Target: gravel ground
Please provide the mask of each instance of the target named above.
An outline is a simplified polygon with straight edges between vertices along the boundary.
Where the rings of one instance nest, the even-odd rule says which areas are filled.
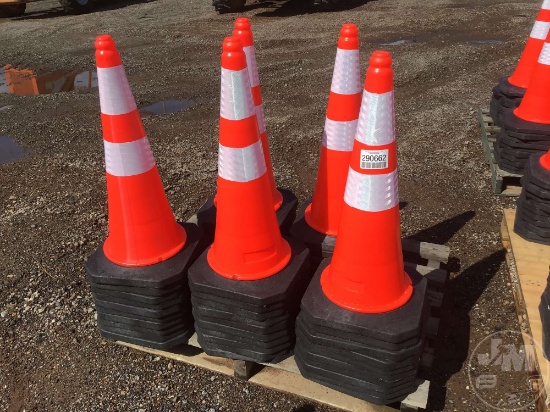
[[[363,68],[373,50],[383,47],[393,53],[400,166],[400,198],[408,204],[402,211],[402,234],[452,247],[451,276],[443,306],[430,395],[430,410],[467,411],[488,410],[468,387],[467,359],[473,348],[488,334],[504,329],[519,330],[499,239],[501,208],[514,202],[494,196],[490,187],[490,174],[483,157],[475,111],[488,103],[491,89],[501,75],[510,73],[529,33],[540,2],[530,1],[434,0],[426,3],[410,0],[352,1],[347,9],[332,13],[310,13],[302,1],[252,3],[243,14],[252,19],[276,179],[279,185],[293,190],[302,201],[312,193],[337,37],[341,23],[354,21],[361,30]],[[9,411],[168,410],[203,411],[329,411],[333,409],[188,366],[133,351],[100,339],[95,323],[95,310],[82,264],[106,236],[106,196],[97,90],[28,97],[0,95],[0,106],[14,106],[0,111],[0,135],[10,136],[28,152],[21,160],[0,167],[0,409]],[[214,190],[216,174],[220,46],[236,15],[216,15],[208,0],[121,1],[86,16],[66,16],[53,0],[30,4],[25,17],[0,21],[0,63],[36,69],[94,69],[93,42],[96,35],[107,32],[116,39],[139,107],[165,99],[190,99],[197,103],[190,109],[164,116],[143,117],[175,217],[186,220]],[[505,395],[500,386],[495,391],[495,399]],[[519,391],[526,383],[517,381]]]

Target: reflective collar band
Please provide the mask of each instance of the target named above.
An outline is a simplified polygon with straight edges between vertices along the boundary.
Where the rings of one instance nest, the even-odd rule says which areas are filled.
[[[236,182],[248,182],[256,179],[264,175],[266,171],[266,166],[261,141],[259,140],[253,144],[242,148],[233,148],[219,145],[218,168],[218,175],[223,179]]]
[[[122,143],[113,143],[104,140],[105,160],[106,172],[111,175],[121,177],[127,177],[142,174],[149,171],[155,166],[155,161],[146,136],[141,139],[130,142]]]

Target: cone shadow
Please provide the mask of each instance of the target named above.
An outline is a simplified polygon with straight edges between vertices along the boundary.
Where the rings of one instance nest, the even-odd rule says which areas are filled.
[[[445,244],[461,229],[477,214],[473,211],[467,211],[449,219],[447,219],[427,229],[422,230],[413,235],[405,237],[408,239],[416,239],[420,241],[441,244]]]
[[[441,311],[440,326],[436,341],[434,365],[430,377],[431,382],[429,403],[427,411],[439,411],[445,409],[446,389],[448,380],[454,375],[464,370],[463,363],[467,362],[470,345],[476,346],[478,342],[470,342],[470,331],[471,323],[469,314],[495,275],[500,269],[505,258],[505,250],[499,250],[484,258],[466,269],[458,276],[448,281]]]

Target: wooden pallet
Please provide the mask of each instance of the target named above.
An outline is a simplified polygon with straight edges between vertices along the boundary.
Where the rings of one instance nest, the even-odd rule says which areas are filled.
[[[206,355],[200,348],[195,334],[189,341],[189,345],[174,351],[164,351],[152,349],[122,342],[116,343],[143,352],[172,359],[227,375],[231,375],[265,387],[296,395],[350,412],[374,412],[387,409],[336,391],[306,379],[302,377],[293,356],[277,364],[265,364],[257,365],[252,362],[239,361]],[[449,255],[449,247],[410,240],[406,240],[408,252],[418,251],[418,258],[428,261],[427,265],[419,265],[415,263],[405,263],[406,268],[427,277],[428,281],[428,299],[433,309],[426,327],[426,345],[422,356],[417,390],[406,398],[400,405],[401,411],[411,412],[426,408],[430,383],[427,377],[433,363],[434,341],[438,330],[439,322],[437,310],[441,305],[443,297],[443,291],[447,276],[447,271],[439,266],[446,263]]]
[[[543,292],[546,287],[550,263],[550,247],[528,241],[522,238],[513,231],[516,209],[504,209],[504,214],[501,226],[501,240],[504,247],[507,251],[506,260],[515,302],[519,322],[522,332],[532,337],[539,345],[533,345],[524,334],[524,342],[527,347],[535,347],[535,352],[531,358],[533,371],[532,376],[533,392],[537,400],[537,411],[548,411],[550,403],[547,395],[550,389],[550,364],[544,357],[542,351],[542,326],[538,307]]]
[[[521,193],[521,188],[520,179],[523,175],[506,172],[499,168],[494,156],[494,145],[496,141],[496,136],[501,127],[495,125],[487,109],[479,109],[478,114],[478,119],[480,124],[481,134],[481,139],[483,146],[486,162],[489,166],[491,171],[491,182],[494,193],[503,196],[519,196]]]

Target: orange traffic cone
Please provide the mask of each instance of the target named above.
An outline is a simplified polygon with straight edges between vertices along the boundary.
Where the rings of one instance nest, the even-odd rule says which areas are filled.
[[[328,103],[317,180],[312,202],[305,210],[305,218],[310,227],[319,232],[333,236],[337,234],[351,153],[355,136],[361,103],[361,87],[358,30],[355,24],[344,24],[340,32],[331,88]]]
[[[544,0],[523,52],[513,74],[508,78],[508,82],[514,86],[526,89],[529,86],[531,78],[541,51],[550,28],[550,0]]]
[[[233,36],[224,40],[222,58],[220,118],[216,225],[214,242],[207,255],[209,266],[217,273],[225,278],[244,280],[254,280],[266,278],[278,272],[286,266],[291,256],[291,251],[287,242],[281,236],[274,210],[268,175],[258,128],[243,45],[239,37]]]
[[[550,33],[549,33],[534,70],[528,87],[524,97],[519,107],[514,110],[514,114],[521,119],[529,122],[543,124],[550,124]]]
[[[274,179],[268,140],[264,117],[263,102],[260,87],[259,78],[256,61],[254,43],[250,21],[246,18],[242,17],[235,20],[233,35],[239,37],[243,45],[243,49],[246,56],[249,77],[251,85],[256,114],[267,171],[269,181],[275,210],[279,209],[283,202],[283,195],[277,190]]]
[[[389,52],[375,51],[371,57],[367,71],[361,108],[349,169],[336,245],[331,263],[322,273],[321,282],[323,292],[334,303],[349,310],[364,313],[378,313],[393,310],[405,304],[411,296],[413,291],[410,278],[404,271],[401,245],[397,174],[396,146],[394,124],[394,105],[392,60]]]
[[[168,259],[178,253],[186,243],[186,231],[177,224],[164,192],[162,183],[134,100],[126,77],[119,53],[113,40],[109,35],[98,36],[95,42],[99,92],[104,143],[109,213],[109,234],[104,246],[104,253],[109,260],[118,265],[130,267],[152,265]]]

